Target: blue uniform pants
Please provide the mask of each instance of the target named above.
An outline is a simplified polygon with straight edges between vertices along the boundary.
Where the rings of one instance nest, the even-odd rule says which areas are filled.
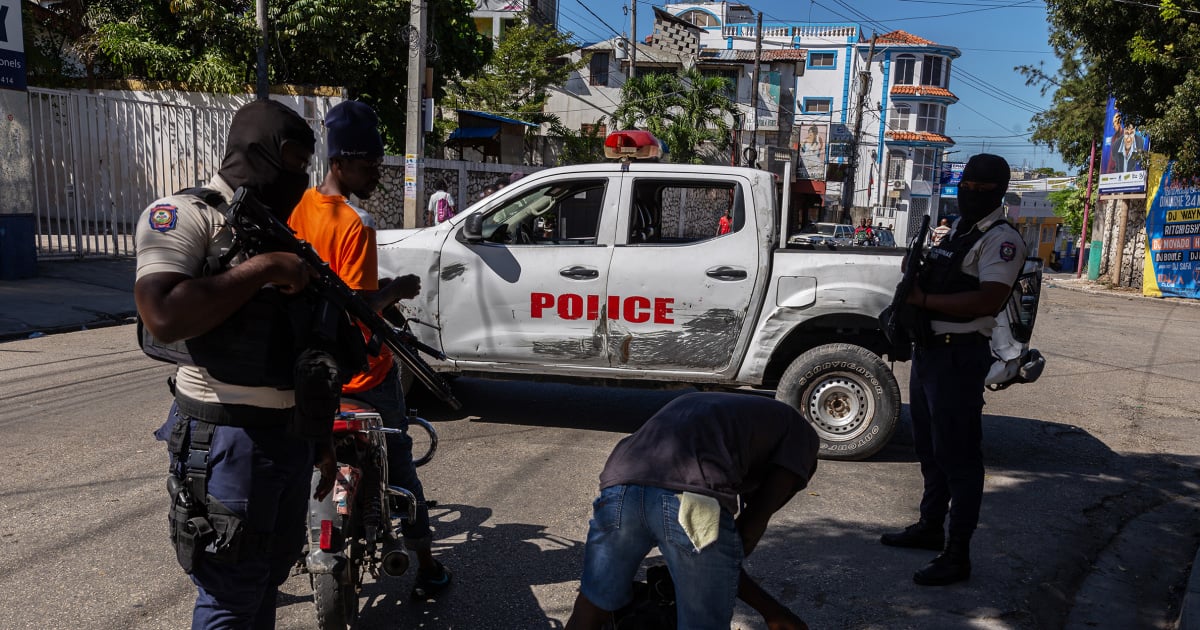
[[[305,526],[314,451],[312,443],[286,435],[282,427],[250,429],[219,425],[215,430],[209,457],[208,493],[226,507],[242,518],[245,531],[257,534],[255,540],[265,544],[243,545],[236,562],[216,561],[208,552],[200,555],[191,577],[198,589],[192,620],[192,629],[244,629],[269,630],[275,627],[277,588],[288,578],[291,568],[300,556],[306,535]],[[159,440],[167,440],[175,422],[195,421],[178,414],[174,405],[167,421],[155,434]]]
[[[401,530],[406,540],[415,540],[430,537],[429,514],[421,482],[417,474],[412,455],[413,440],[407,433],[401,434],[386,434],[388,456],[388,483],[411,491],[417,500],[416,519],[412,522],[405,522]],[[398,376],[397,368],[393,365],[381,383],[366,391],[346,394],[347,397],[359,400],[373,407],[380,415],[385,427],[408,430],[408,420],[403,393]]]
[[[941,524],[949,513],[949,532],[951,536],[970,537],[978,523],[984,480],[981,442],[984,383],[992,361],[989,344],[982,343],[961,345],[938,345],[916,349],[913,356],[910,377],[910,406],[914,444],[924,481],[924,489],[920,510],[922,519]]]

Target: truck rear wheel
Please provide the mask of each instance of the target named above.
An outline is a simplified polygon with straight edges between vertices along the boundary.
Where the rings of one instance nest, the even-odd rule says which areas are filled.
[[[776,398],[796,408],[813,426],[821,440],[819,458],[835,460],[857,460],[867,458],[881,449],[889,441],[897,426],[901,404],[899,387],[889,367],[875,354],[860,346],[839,343],[819,346],[804,353],[794,360],[784,373],[777,388]]]

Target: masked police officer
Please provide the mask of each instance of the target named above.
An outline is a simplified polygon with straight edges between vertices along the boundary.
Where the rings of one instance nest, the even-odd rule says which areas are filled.
[[[880,540],[884,545],[942,551],[930,564],[914,573],[914,582],[923,585],[944,585],[966,580],[970,576],[969,542],[978,522],[984,479],[981,445],[981,422],[985,379],[992,361],[988,340],[997,315],[1007,300],[1025,259],[1025,246],[1019,233],[1004,218],[1003,199],[1010,177],[1009,165],[1000,155],[980,154],[971,157],[964,169],[958,195],[960,216],[947,236],[929,250],[907,302],[921,309],[929,327],[917,335],[910,375],[910,403],[914,442],[924,482],[919,521],[901,532],[885,533]],[[948,533],[942,530],[949,515]]]
[[[328,441],[315,448],[313,441],[293,431],[297,356],[305,346],[303,289],[314,274],[297,255],[282,252],[238,253],[222,210],[242,186],[284,221],[308,186],[307,168],[315,145],[314,133],[300,116],[279,102],[257,101],[240,108],[232,121],[220,170],[205,187],[160,198],[144,211],[136,227],[137,277],[134,290],[147,354],[179,363],[172,387],[176,400],[167,421],[155,436],[168,442],[171,455],[171,536],[179,561],[198,588],[192,628],[273,628],[277,587],[285,581],[302,548],[306,507],[315,450],[321,451],[323,479],[317,491],[326,494],[334,482]]]

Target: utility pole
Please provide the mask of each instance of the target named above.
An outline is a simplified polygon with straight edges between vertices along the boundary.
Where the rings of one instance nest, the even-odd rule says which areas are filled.
[[[859,72],[859,88],[858,101],[856,107],[856,117],[853,135],[850,142],[849,163],[843,184],[841,213],[843,217],[849,217],[849,212],[853,203],[859,156],[859,145],[866,101],[871,83],[870,70],[877,36],[873,32],[864,69]]]
[[[411,0],[409,36],[408,65],[406,94],[407,112],[406,118],[403,227],[407,228],[418,227],[418,205],[422,197],[421,158],[423,154],[423,138],[424,134],[421,110],[423,92],[422,87],[426,66],[425,49],[426,27],[425,0]]]
[[[637,32],[637,6],[638,0],[631,0],[631,26],[630,53],[630,57],[629,78],[631,79],[635,76],[636,70],[638,37]]]
[[[269,100],[269,89],[267,59],[267,54],[269,49],[267,21],[267,0],[256,0],[256,21],[260,34],[260,44],[257,51],[256,86],[256,100]]]
[[[758,117],[759,84],[760,79],[762,44],[762,27],[763,15],[761,11],[757,14],[756,27],[756,40],[754,74],[751,96],[751,114],[753,123],[748,150],[746,154],[747,161],[745,165],[754,169],[757,156]]]
[[[1079,247],[1076,253],[1078,259],[1076,272],[1077,278],[1081,276],[1084,263],[1083,254],[1089,230],[1089,218],[1091,205],[1093,172],[1097,140],[1093,137],[1090,154],[1089,161],[1088,184],[1086,190],[1084,214],[1081,226],[1080,242]]]

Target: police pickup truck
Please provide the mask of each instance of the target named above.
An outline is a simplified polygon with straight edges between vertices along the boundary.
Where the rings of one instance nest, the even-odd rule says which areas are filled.
[[[465,209],[447,222],[428,228],[381,231],[378,235],[380,276],[416,273],[423,279],[421,295],[402,304],[406,315],[433,326],[413,325],[413,334],[448,357],[432,365],[440,372],[490,378],[520,378],[588,383],[770,390],[808,418],[821,436],[821,456],[830,459],[862,459],[883,448],[895,429],[900,409],[900,388],[883,356],[886,345],[877,320],[899,281],[902,249],[789,244],[786,205],[772,172],[745,168],[637,161],[656,154],[660,144],[646,132],[616,132],[605,139],[608,155],[632,158],[613,163],[553,168],[532,174]]]

